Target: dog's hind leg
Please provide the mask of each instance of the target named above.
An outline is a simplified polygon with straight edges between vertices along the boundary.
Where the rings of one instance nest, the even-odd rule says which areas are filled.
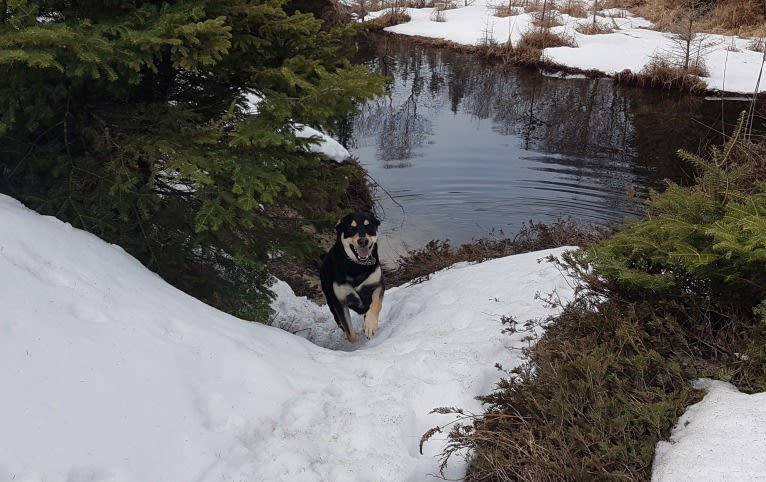
[[[372,338],[376,333],[378,326],[380,312],[382,308],[382,304],[384,291],[383,287],[379,286],[373,291],[371,304],[368,312],[366,313],[364,321],[364,332],[367,338]]]

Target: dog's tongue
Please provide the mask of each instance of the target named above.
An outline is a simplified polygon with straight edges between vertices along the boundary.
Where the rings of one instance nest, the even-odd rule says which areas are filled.
[[[372,251],[368,248],[362,247],[358,247],[357,250],[358,257],[361,258],[365,259],[369,257]]]

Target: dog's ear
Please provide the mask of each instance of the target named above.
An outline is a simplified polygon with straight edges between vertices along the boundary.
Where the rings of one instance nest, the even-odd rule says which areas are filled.
[[[377,217],[373,215],[373,219],[376,226],[376,227],[380,226],[381,222]]]
[[[343,230],[345,225],[349,224],[351,219],[353,218],[353,214],[348,214],[343,217],[336,223],[335,228],[337,234],[341,234]]]

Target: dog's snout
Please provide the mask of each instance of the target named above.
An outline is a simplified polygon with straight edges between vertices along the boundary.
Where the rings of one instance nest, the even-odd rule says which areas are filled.
[[[369,239],[365,237],[360,237],[357,242],[360,247],[367,247],[369,244]]]

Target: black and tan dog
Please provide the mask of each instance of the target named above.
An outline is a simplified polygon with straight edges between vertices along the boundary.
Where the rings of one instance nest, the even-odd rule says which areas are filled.
[[[327,302],[337,324],[343,331],[350,342],[356,342],[356,336],[352,328],[349,308],[364,316],[364,333],[370,339],[377,330],[384,292],[384,285],[382,271],[378,258],[377,229],[380,223],[372,213],[352,213],[342,218],[336,226],[336,242],[323,258],[320,270],[321,286]]]

